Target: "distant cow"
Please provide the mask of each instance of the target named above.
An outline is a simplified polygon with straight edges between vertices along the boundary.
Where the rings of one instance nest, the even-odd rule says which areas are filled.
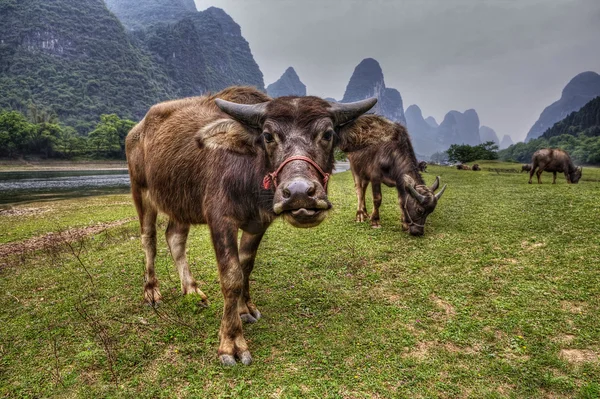
[[[372,227],[376,228],[380,227],[379,209],[382,201],[381,188],[381,183],[397,189],[402,215],[402,225],[404,230],[409,230],[410,235],[423,235],[427,216],[433,211],[446,188],[446,185],[436,194],[439,184],[439,176],[431,187],[426,186],[418,170],[418,163],[407,131],[403,126],[376,115],[363,115],[354,122],[345,126],[341,129],[342,141],[340,148],[347,153],[354,179],[358,203],[356,217],[357,222],[366,221],[369,217],[365,203],[365,194],[368,184],[372,184],[374,208],[370,218]],[[360,140],[350,141],[354,137],[360,137]]]
[[[177,268],[183,294],[196,294],[205,302],[206,297],[190,273],[185,248],[191,224],[208,224],[217,262],[224,305],[218,353],[223,364],[234,365],[237,359],[248,365],[252,360],[242,329],[242,322],[256,322],[262,315],[250,298],[249,281],[258,247],[265,232],[276,217],[282,216],[295,227],[313,227],[322,222],[331,206],[327,196],[327,183],[334,164],[334,146],[343,134],[339,129],[367,111],[377,102],[375,98],[347,104],[331,103],[316,97],[281,97],[273,100],[257,89],[233,87],[216,94],[166,102],[153,106],[141,122],[134,127],[127,136],[126,149],[133,198],[141,224],[141,238],[146,257],[144,297],[152,305],[161,299],[155,272],[157,212],[161,211],[168,215],[169,221],[166,232],[167,243]],[[360,141],[360,132],[355,132],[356,140]],[[239,229],[244,232],[238,240]]]
[[[553,184],[557,183],[556,182],[557,171],[565,174],[567,182],[577,184],[582,175],[582,168],[574,165],[568,153],[560,149],[541,149],[535,152],[532,157],[532,166],[530,174],[529,184],[532,184],[532,177],[535,172],[538,180],[538,184],[541,184],[541,175],[543,171],[552,172],[553,174]]]
[[[530,164],[524,164],[522,165],[521,174],[523,171],[527,171],[527,172],[531,171],[532,165]]]
[[[457,169],[460,170],[471,170],[471,168],[467,165],[463,164],[460,164],[456,165]]]
[[[477,164],[473,164],[472,168],[470,168],[474,171],[480,171],[481,169],[479,165]]]
[[[419,163],[418,161],[418,166],[417,166],[419,171],[422,172],[426,172],[427,166],[428,165],[426,161],[420,161]]]

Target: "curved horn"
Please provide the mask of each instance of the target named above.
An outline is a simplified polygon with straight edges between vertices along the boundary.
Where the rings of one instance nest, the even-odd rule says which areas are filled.
[[[416,190],[412,185],[407,186],[407,187],[412,196],[421,204],[425,203],[426,197],[421,194],[418,192]]]
[[[436,180],[435,181],[431,187],[431,191],[435,192],[438,189],[440,181],[440,177],[438,176],[436,176]]]
[[[258,128],[261,127],[261,122],[265,115],[268,102],[265,102],[257,104],[240,104],[231,102],[217,98],[214,100],[217,106],[224,112],[239,122],[240,122],[249,126]]]
[[[349,122],[370,110],[377,102],[377,98],[374,97],[359,101],[350,103],[346,103],[328,102],[331,106],[329,110],[332,115],[336,125],[342,125]]]
[[[446,190],[447,184],[445,184],[440,191],[436,194],[435,193],[436,200],[439,200],[442,196],[445,190]]]

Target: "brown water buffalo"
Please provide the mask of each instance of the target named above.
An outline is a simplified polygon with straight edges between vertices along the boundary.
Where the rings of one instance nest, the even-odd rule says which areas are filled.
[[[565,174],[566,179],[569,184],[577,184],[581,177],[582,173],[582,168],[574,165],[568,153],[560,149],[550,149],[541,149],[535,152],[532,157],[532,165],[530,175],[529,184],[532,184],[532,177],[535,172],[537,176],[538,184],[541,184],[541,175],[543,171],[552,172],[553,174],[553,184],[557,183],[556,182],[557,171]]]
[[[479,165],[477,164],[473,164],[473,165],[471,169],[471,170],[476,171],[481,171],[481,169]]]
[[[335,141],[340,139],[335,130],[363,114],[377,102],[375,98],[348,104],[331,103],[316,97],[281,97],[274,100],[253,88],[232,87],[214,95],[165,102],[152,107],[141,122],[134,127],[126,138],[126,149],[133,198],[140,220],[142,242],[146,257],[144,296],[149,303],[155,304],[161,299],[154,267],[156,252],[156,221],[158,211],[163,212],[169,216],[166,239],[179,274],[183,294],[197,294],[205,302],[206,297],[190,273],[185,251],[190,224],[208,224],[217,261],[224,304],[218,353],[222,364],[233,365],[238,358],[245,365],[252,360],[242,329],[242,322],[255,322],[262,316],[249,295],[249,281],[259,244],[266,230],[276,217],[282,216],[295,227],[310,227],[318,225],[331,207],[327,194],[327,182],[333,167]],[[238,232],[241,228],[243,232],[238,246]]]
[[[439,176],[430,188],[426,186],[418,170],[418,163],[407,131],[403,126],[376,115],[364,115],[341,129],[342,142],[340,148],[347,153],[355,183],[358,204],[356,216],[356,221],[360,222],[365,221],[369,218],[365,203],[365,194],[368,184],[372,184],[374,208],[370,218],[372,227],[376,228],[380,227],[379,209],[382,201],[381,184],[397,188],[402,215],[404,229],[409,231],[411,235],[423,235],[427,216],[434,210],[446,187],[445,185],[436,195],[435,191],[439,186]],[[361,140],[352,139],[357,137]]]
[[[457,169],[460,170],[471,170],[471,169],[468,165],[464,164],[460,164],[456,165]]]
[[[523,171],[527,171],[527,172],[531,171],[532,165],[530,164],[522,164],[521,174]]]
[[[417,167],[420,172],[426,172],[427,166],[428,165],[426,161],[421,161],[419,162]]]

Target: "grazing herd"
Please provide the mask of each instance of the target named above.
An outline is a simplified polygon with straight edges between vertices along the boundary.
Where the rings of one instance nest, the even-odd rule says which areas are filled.
[[[190,272],[186,254],[186,244],[191,225],[207,223],[216,256],[224,306],[220,329],[218,355],[223,365],[250,364],[252,359],[241,323],[255,323],[262,315],[251,298],[249,283],[259,245],[268,227],[279,215],[296,227],[307,228],[319,225],[326,217],[332,205],[328,198],[328,183],[334,164],[334,148],[342,149],[349,158],[358,201],[356,222],[369,221],[373,228],[380,227],[381,184],[396,188],[404,230],[415,236],[423,235],[427,216],[433,212],[446,189],[446,185],[439,190],[439,175],[431,186],[426,185],[420,173],[426,170],[427,162],[418,162],[406,128],[381,116],[366,114],[378,101],[374,98],[346,104],[331,102],[312,96],[271,98],[256,89],[247,87],[231,87],[216,94],[171,101],[155,105],[126,137],[126,150],[133,199],[141,225],[141,239],[146,261],[144,297],[151,306],[160,303],[161,295],[155,272],[157,214],[161,211],[169,217],[166,240],[179,275],[182,294],[195,294],[206,304],[207,298]],[[569,183],[577,183],[581,176],[581,168],[575,167],[565,151],[545,149],[535,153],[530,170],[530,180],[537,168],[538,183],[543,170],[564,173]],[[370,183],[373,195],[373,211],[369,217],[365,202],[365,192]],[[479,165],[457,165],[458,169],[480,171]]]

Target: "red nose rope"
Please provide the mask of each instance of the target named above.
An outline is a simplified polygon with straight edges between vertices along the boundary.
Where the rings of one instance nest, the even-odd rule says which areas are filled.
[[[263,188],[268,190],[271,186],[271,183],[273,183],[274,187],[277,188],[277,177],[285,165],[292,161],[299,160],[304,161],[308,163],[314,167],[322,176],[323,180],[323,185],[326,192],[327,190],[327,185],[330,175],[329,173],[325,173],[319,166],[319,165],[309,158],[304,156],[292,156],[281,163],[277,170],[273,173],[269,173],[263,178],[262,185]]]

